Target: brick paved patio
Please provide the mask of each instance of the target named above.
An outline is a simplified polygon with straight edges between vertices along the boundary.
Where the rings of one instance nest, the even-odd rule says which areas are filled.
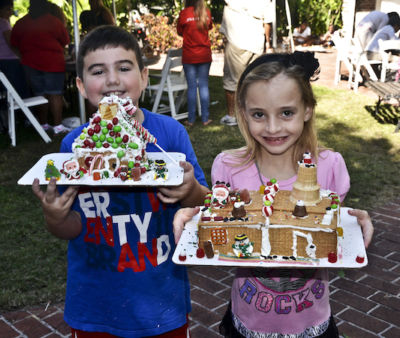
[[[369,265],[359,270],[345,270],[345,277],[339,277],[335,271],[330,272],[331,307],[341,334],[351,338],[361,338],[384,337],[389,338],[400,337],[400,198],[384,206],[377,208],[370,212],[375,228],[374,238],[368,250]],[[190,315],[190,323],[192,338],[212,338],[221,337],[218,333],[218,325],[227,307],[230,297],[230,291],[234,276],[234,268],[202,267],[189,267],[193,311]],[[47,308],[43,306],[7,313],[0,314],[0,338],[43,338],[70,337],[70,329],[63,320],[63,304],[50,304]],[[335,88],[347,89],[347,82],[343,80],[336,88],[333,83],[333,76],[335,61],[335,53],[322,55],[317,54],[321,61],[322,69],[320,84]],[[223,62],[215,62],[211,74],[216,75],[222,71]],[[374,94],[364,87],[360,87],[360,93],[376,98]]]

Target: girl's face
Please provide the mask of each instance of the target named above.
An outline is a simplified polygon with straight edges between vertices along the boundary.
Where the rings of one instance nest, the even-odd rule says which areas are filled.
[[[301,94],[297,84],[294,80],[283,75],[279,74],[268,82],[261,81],[251,84],[248,89],[245,105],[243,112],[245,120],[247,121],[250,133],[255,140],[271,155],[288,156],[288,160],[292,160],[293,148],[294,144],[300,137],[303,131],[304,126],[304,122],[309,120],[312,115],[312,111],[311,107],[306,107],[302,100]]]

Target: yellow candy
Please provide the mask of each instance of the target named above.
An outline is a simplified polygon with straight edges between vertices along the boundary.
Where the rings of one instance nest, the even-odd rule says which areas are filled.
[[[261,195],[264,195],[265,185],[261,185],[260,188],[259,192],[260,192]]]
[[[339,227],[338,226],[337,231],[339,237],[343,237],[343,228]]]

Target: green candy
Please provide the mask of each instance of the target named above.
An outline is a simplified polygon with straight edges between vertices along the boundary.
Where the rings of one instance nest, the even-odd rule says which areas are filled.
[[[138,145],[136,143],[132,142],[130,144],[129,142],[129,147],[133,149],[138,149]]]
[[[276,179],[272,179],[270,180],[272,184],[278,183],[277,182],[277,180]]]
[[[269,201],[265,201],[264,204],[266,206],[270,206],[271,204],[271,202]]]
[[[126,153],[122,150],[120,151],[118,151],[117,156],[118,158],[122,158],[125,154]]]
[[[126,144],[120,144],[120,147],[124,149],[126,148]]]
[[[337,209],[338,207],[338,205],[334,204],[332,204],[331,207],[333,209]]]
[[[104,142],[106,140],[106,136],[103,134],[99,136],[101,137],[99,138],[101,142]]]
[[[111,137],[107,137],[107,142],[112,144],[114,141],[115,140]]]
[[[102,175],[102,178],[108,179],[109,178],[109,174],[108,171],[104,171]]]
[[[116,143],[120,144],[122,142],[122,138],[121,137],[117,137],[115,140]]]
[[[107,121],[103,120],[102,121],[101,119],[100,124],[102,127],[106,127],[107,125]]]
[[[76,145],[75,148],[81,148],[81,146],[80,145]]]
[[[204,202],[205,204],[210,203],[211,203],[211,200],[210,199],[206,199]]]
[[[82,133],[80,136],[80,139],[83,140],[86,138],[86,135]]]
[[[102,142],[97,142],[96,144],[96,148],[101,148],[102,146]]]
[[[102,130],[102,134],[106,135],[109,131],[108,128],[103,128]]]
[[[87,133],[87,128],[85,128],[81,131],[85,134]]]
[[[121,130],[121,126],[114,126],[113,129],[114,132],[120,132]]]
[[[92,138],[93,141],[96,142],[100,139],[99,138],[97,135],[93,135]]]
[[[117,149],[119,147],[117,143],[116,144],[115,142],[111,144],[111,147],[115,149]]]
[[[128,166],[129,168],[133,168],[134,166],[134,162],[133,161],[129,161]]]

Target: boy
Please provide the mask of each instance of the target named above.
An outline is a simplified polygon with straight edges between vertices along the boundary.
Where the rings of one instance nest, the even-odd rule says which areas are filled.
[[[174,264],[171,259],[175,248],[172,220],[179,206],[190,206],[201,205],[207,190],[205,178],[196,158],[186,131],[181,124],[169,117],[138,108],[134,117],[157,138],[158,143],[164,150],[185,153],[187,161],[179,163],[184,170],[184,179],[181,186],[156,188],[136,187],[97,189],[70,187],[60,196],[57,192],[55,181],[50,181],[47,192],[42,192],[36,179],[33,185],[33,191],[41,201],[48,230],[57,237],[70,240],[68,251],[68,277],[64,319],[72,327],[73,337],[156,337],[165,338],[188,337],[187,313],[191,312],[189,283],[186,268]],[[138,43],[132,35],[115,26],[103,26],[92,31],[82,40],[77,61],[77,86],[81,94],[95,106],[106,95],[113,93],[123,98],[130,97],[136,107],[142,91],[147,85],[147,70],[143,65]],[[86,124],[67,135],[61,146],[61,152],[71,152],[72,141],[81,133]],[[147,152],[160,151],[152,144],[147,144]]]

